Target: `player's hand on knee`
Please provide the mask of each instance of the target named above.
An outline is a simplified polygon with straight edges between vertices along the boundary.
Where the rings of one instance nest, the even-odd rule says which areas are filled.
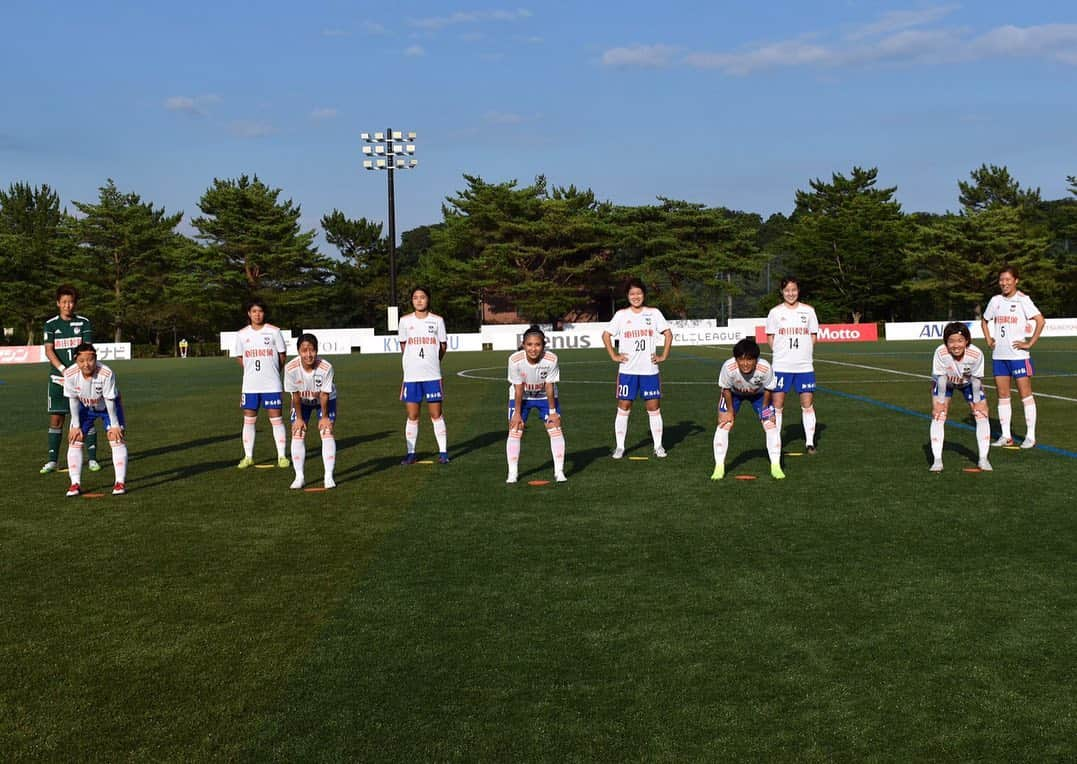
[[[333,435],[334,424],[332,420],[325,419],[320,421],[318,427],[320,435],[324,437]]]
[[[124,430],[118,426],[114,426],[107,429],[107,436],[110,443],[118,444],[124,442]]]
[[[292,436],[295,438],[301,438],[305,437],[306,427],[302,420],[297,420],[292,426]]]
[[[83,434],[82,429],[76,426],[69,429],[68,439],[69,443],[81,443],[83,440]]]

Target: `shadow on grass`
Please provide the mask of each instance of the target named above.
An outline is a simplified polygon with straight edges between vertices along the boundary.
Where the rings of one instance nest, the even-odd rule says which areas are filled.
[[[947,453],[954,453],[964,458],[970,463],[964,466],[977,466],[979,459],[978,454],[966,446],[956,442],[946,442],[943,447],[944,461]],[[929,466],[933,463],[934,459],[929,443],[922,446],[925,458],[925,464]]]
[[[149,458],[171,453],[204,447],[227,441],[234,440],[238,443],[241,439],[235,434],[230,434],[206,437],[180,443],[164,445],[146,450],[132,449],[129,458],[129,462],[134,462]]]
[[[801,422],[783,427],[783,432],[781,435],[781,441],[783,448],[792,442],[798,441],[806,443],[806,435]],[[816,425],[814,445],[818,446],[823,438],[828,426],[820,423]]]
[[[743,465],[753,460],[758,459],[763,460],[766,473],[769,474],[770,464],[768,452],[765,448],[743,451],[726,464],[726,474],[731,473]]]
[[[376,458],[365,461],[335,474],[337,483],[355,480],[395,468],[407,468],[400,463],[404,453],[400,455]],[[467,454],[503,440],[504,436],[500,431],[491,431],[474,437],[468,440],[455,444],[450,440],[449,447],[450,458],[455,461]],[[427,453],[417,450],[416,454],[418,461],[437,460],[437,452]],[[348,440],[358,442],[365,440],[381,439],[391,434],[389,431],[373,435]],[[451,468],[452,462],[448,465],[435,465],[444,468]]]

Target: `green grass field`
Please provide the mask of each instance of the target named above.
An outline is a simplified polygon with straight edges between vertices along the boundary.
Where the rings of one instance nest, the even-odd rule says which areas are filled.
[[[66,474],[37,475],[45,458],[44,367],[0,367],[4,480],[0,495],[0,755],[3,760],[491,761],[758,760],[843,761],[1074,761],[1077,748],[1077,341],[1053,339],[1037,344],[1038,444],[1032,451],[992,449],[993,473],[970,473],[976,446],[965,402],[952,405],[944,473],[928,473],[929,359],[935,343],[826,344],[817,349],[819,454],[784,457],[787,481],[770,480],[761,428],[744,415],[732,435],[727,480],[710,482],[717,369],[729,348],[676,348],[663,370],[667,460],[611,460],[614,367],[600,350],[561,352],[568,483],[532,487],[525,481],[553,476],[547,438],[536,426],[524,437],[520,484],[504,485],[504,353],[459,353],[445,359],[451,465],[397,466],[404,446],[397,357],[335,356],[339,396],[337,489],[322,493],[290,492],[291,469],[234,469],[240,456],[239,368],[228,358],[115,362],[127,410],[131,455],[127,497],[111,497],[111,464],[82,482],[105,497],[65,499]],[[646,415],[637,409],[630,423],[631,456],[650,455]],[[797,406],[787,406],[785,452],[803,451]],[[255,458],[268,465],[274,454],[263,414]],[[322,466],[311,435],[306,478],[317,486]],[[427,419],[418,446],[427,459],[436,451]],[[1024,433],[1023,415],[1016,406],[1014,431]]]

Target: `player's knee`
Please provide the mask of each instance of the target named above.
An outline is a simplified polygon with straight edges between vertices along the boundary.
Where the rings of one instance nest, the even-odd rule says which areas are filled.
[[[734,421],[732,420],[719,423],[719,428],[724,430],[728,432],[732,430],[734,425]]]
[[[812,406],[808,406],[806,407],[802,407],[802,414],[813,414],[814,412],[814,407]]]
[[[948,413],[947,406],[936,404],[933,408],[932,416],[935,421],[942,422],[946,421]]]

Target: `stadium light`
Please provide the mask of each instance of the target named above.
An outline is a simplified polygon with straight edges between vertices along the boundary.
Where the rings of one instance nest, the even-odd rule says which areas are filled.
[[[365,157],[374,157],[374,159],[364,159],[363,166],[365,170],[385,170],[387,174],[388,206],[388,230],[390,281],[390,299],[388,309],[388,329],[394,330],[397,324],[398,304],[396,283],[395,238],[396,234],[395,223],[394,170],[404,170],[415,169],[419,161],[414,158],[416,133],[388,130],[381,132],[370,133],[362,132],[360,136],[363,142],[362,153]]]

